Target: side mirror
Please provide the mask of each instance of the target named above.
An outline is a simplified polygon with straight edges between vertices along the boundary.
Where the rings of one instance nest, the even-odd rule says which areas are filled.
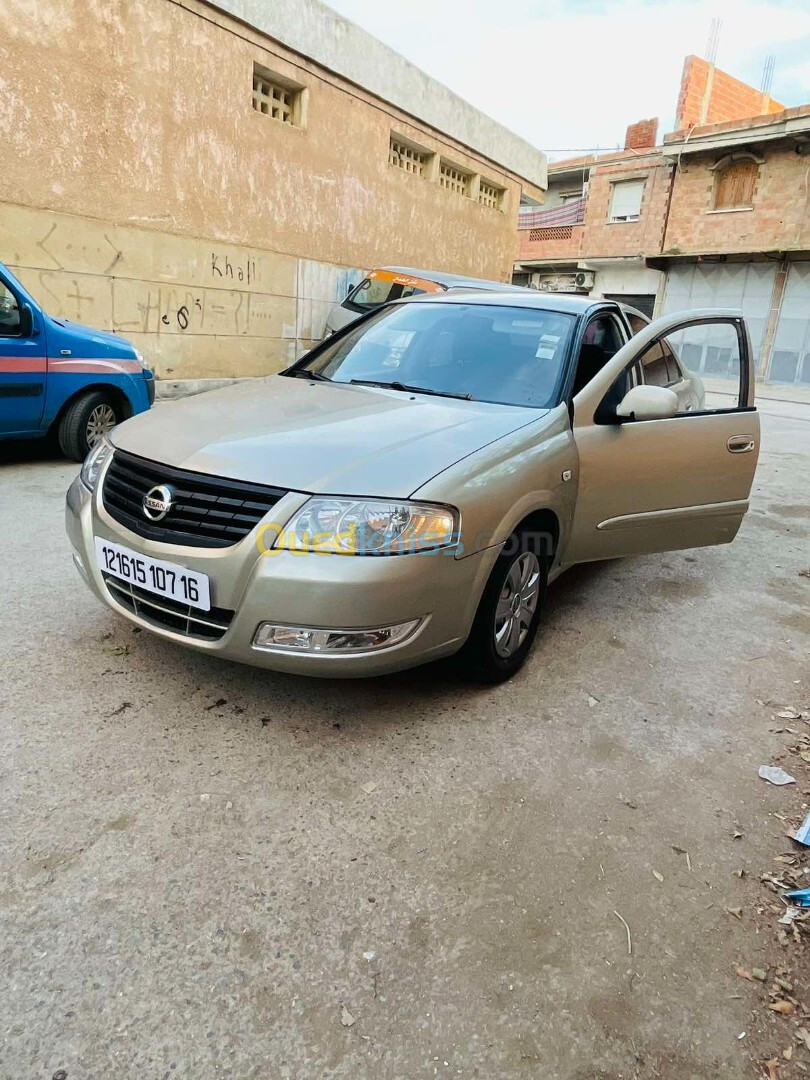
[[[21,337],[31,337],[34,327],[34,321],[33,312],[29,304],[24,303],[19,306],[19,332]]]
[[[677,415],[679,404],[677,394],[668,388],[651,385],[637,385],[628,391],[616,409],[616,415],[620,422],[627,419],[637,421],[670,418]]]
[[[346,294],[347,296],[351,294],[355,287],[355,283],[349,283]]]

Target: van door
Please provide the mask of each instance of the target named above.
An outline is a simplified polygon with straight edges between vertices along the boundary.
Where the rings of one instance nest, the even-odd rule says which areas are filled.
[[[44,328],[37,323],[31,308],[14,289],[6,277],[0,271],[0,434],[24,434],[34,432],[39,428],[43,415],[47,374],[47,352]]]
[[[759,451],[759,420],[754,404],[754,374],[750,341],[741,312],[707,310],[669,315],[644,328],[577,392],[573,400],[573,433],[579,457],[578,494],[571,536],[563,557],[565,564],[730,542],[735,537],[747,508]],[[612,389],[618,384],[627,389],[631,368],[659,362],[662,342],[674,354],[683,373],[711,364],[715,376],[706,387],[698,380],[694,399],[683,400],[669,389],[671,412],[654,419],[617,415]],[[656,385],[648,370],[644,385]]]

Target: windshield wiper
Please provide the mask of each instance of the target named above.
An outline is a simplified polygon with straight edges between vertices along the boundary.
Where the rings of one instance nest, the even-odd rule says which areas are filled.
[[[472,394],[464,393],[457,393],[432,389],[410,384],[406,384],[398,381],[387,381],[364,379],[352,379],[349,384],[356,385],[363,385],[384,388],[388,388],[403,392],[420,393],[437,396],[466,400],[475,400]]]
[[[304,368],[300,368],[294,370],[288,371],[284,373],[287,377],[306,378],[312,381],[321,381],[332,382],[332,380],[319,372]]]

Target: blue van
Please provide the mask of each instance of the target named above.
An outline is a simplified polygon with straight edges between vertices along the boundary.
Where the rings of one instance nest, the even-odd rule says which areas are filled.
[[[152,372],[146,368],[142,356],[129,342],[112,334],[48,316],[5,266],[0,263],[0,438],[35,438],[54,432],[65,456],[82,461],[96,442],[118,422],[150,408],[154,400],[155,384]]]

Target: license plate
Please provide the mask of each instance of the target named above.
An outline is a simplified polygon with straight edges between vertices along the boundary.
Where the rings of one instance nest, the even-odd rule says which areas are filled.
[[[97,563],[102,571],[147,591],[205,611],[211,610],[209,580],[207,575],[191,571],[183,566],[150,557],[95,536],[95,547]]]

